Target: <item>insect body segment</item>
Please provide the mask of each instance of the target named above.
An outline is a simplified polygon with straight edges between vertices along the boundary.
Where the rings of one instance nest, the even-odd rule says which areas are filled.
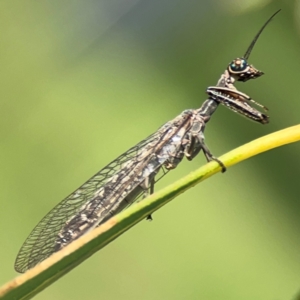
[[[202,150],[208,162],[214,160],[220,165],[222,172],[226,170],[225,165],[211,153],[205,142],[204,133],[206,125],[220,104],[250,119],[263,124],[268,123],[269,117],[251,106],[251,102],[265,109],[265,107],[257,103],[247,95],[237,90],[234,86],[235,81],[244,81],[257,78],[264,74],[248,64],[247,60],[254,45],[262,31],[275,14],[264,24],[252,42],[243,58],[238,58],[232,61],[225,70],[216,85],[207,89],[208,99],[197,109],[190,109],[184,111],[174,119],[168,122],[147,138],[125,152],[101,170],[75,191],[67,197],[55,207],[41,220],[28,237],[19,251],[15,264],[16,271],[23,272],[33,267],[51,255],[101,224],[139,199],[153,193],[155,183],[170,170],[176,168],[184,157],[191,161]],[[159,179],[155,179],[162,170],[163,174]]]

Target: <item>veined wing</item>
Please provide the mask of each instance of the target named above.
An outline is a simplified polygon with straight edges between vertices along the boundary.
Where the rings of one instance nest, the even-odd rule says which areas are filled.
[[[31,268],[48,257],[55,252],[59,250],[57,246],[58,240],[62,239],[61,234],[65,227],[74,224],[78,227],[77,221],[82,221],[83,216],[86,217],[87,210],[91,215],[91,222],[87,222],[89,227],[84,229],[84,233],[94,228],[101,223],[101,219],[106,218],[112,211],[114,215],[118,210],[113,207],[133,192],[135,188],[168,160],[170,151],[174,151],[176,147],[181,146],[181,141],[189,125],[189,120],[191,115],[191,111],[186,111],[173,120],[165,124],[154,133],[147,138],[128,150],[101,170],[75,191],[67,197],[51,210],[38,224],[33,230],[24,243],[18,254],[15,264],[16,271],[23,272]],[[172,142],[172,138],[175,138],[176,142]],[[133,196],[131,202],[135,201]],[[69,244],[69,240],[64,244]],[[97,215],[100,220],[97,220]]]

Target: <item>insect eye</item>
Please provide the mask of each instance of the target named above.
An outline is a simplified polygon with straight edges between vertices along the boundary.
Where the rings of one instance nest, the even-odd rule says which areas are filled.
[[[229,65],[229,71],[233,73],[238,73],[243,72],[247,69],[248,65],[247,61],[246,60],[242,58],[240,58],[233,60]]]

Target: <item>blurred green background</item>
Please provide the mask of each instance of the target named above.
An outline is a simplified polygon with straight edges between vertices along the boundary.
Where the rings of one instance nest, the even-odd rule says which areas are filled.
[[[263,126],[247,120],[220,106],[206,129],[206,142],[216,157],[255,138],[300,123],[300,83],[300,1],[250,1],[230,0],[226,1],[132,0],[81,1],[0,1],[0,64],[0,182],[1,206],[0,213],[1,261],[0,282],[4,283],[17,275],[13,268],[14,260],[22,243],[41,218],[61,200],[109,162],[186,109],[199,107],[206,98],[205,90],[207,86],[214,85],[229,62],[237,56],[242,56],[260,27],[278,8],[283,10],[264,31],[251,55],[250,62],[267,74],[258,80],[237,84],[238,88],[269,108],[270,124]],[[246,161],[190,190],[154,214],[154,222],[142,222],[129,231],[37,296],[36,299],[210,299],[250,300],[257,299],[294,299],[300,290],[300,144],[293,144],[264,154]],[[206,163],[202,153],[193,162],[184,161],[157,185],[163,187]]]

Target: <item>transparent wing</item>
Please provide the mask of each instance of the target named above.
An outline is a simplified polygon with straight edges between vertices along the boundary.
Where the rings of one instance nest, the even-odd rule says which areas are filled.
[[[121,171],[133,161],[138,162],[143,166],[143,160],[147,163],[151,156],[151,152],[157,150],[162,144],[163,139],[169,140],[172,134],[170,132],[173,124],[169,121],[156,132],[130,149],[106,166],[51,210],[38,224],[33,230],[24,243],[21,248],[16,259],[15,266],[15,270],[22,273],[31,268],[48,257],[56,251],[55,246],[55,242],[59,233],[69,219],[76,215],[83,205],[89,202],[102,187],[106,185],[106,182],[112,179],[115,174]],[[134,189],[144,178],[140,178],[139,182],[137,181],[129,188]],[[164,161],[160,160],[155,167],[159,167]],[[146,191],[141,191],[135,196],[137,197]],[[127,194],[131,191],[127,188]]]

